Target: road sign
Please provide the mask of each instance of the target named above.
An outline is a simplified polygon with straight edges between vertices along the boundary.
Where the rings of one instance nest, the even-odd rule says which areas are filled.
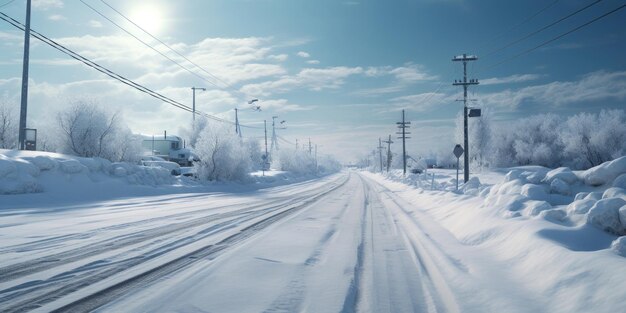
[[[464,151],[460,144],[457,144],[454,148],[453,152],[456,157],[459,158],[463,155]]]

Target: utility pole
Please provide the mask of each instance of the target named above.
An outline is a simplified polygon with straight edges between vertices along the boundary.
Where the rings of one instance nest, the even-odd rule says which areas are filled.
[[[319,145],[315,144],[315,172],[317,175],[318,171],[318,165],[317,154],[318,146]]]
[[[391,154],[390,146],[393,142],[391,139],[391,135],[389,135],[389,139],[387,141],[383,141],[385,144],[386,142],[388,146],[387,149],[387,172],[389,172],[392,155]]]
[[[382,150],[385,148],[382,146],[382,142],[380,136],[379,138],[379,144],[378,148],[379,152],[380,166],[381,173],[383,173],[384,170],[383,165]]]
[[[263,163],[262,167],[263,175],[264,177],[265,171],[265,167],[269,162],[268,158],[268,154],[267,135],[267,125],[266,120],[264,120],[264,124],[265,142],[265,154],[263,158]]]
[[[192,105],[193,121],[195,124],[195,117],[196,113],[195,104],[195,94],[196,90],[199,90],[206,91],[206,88],[193,87],[191,88],[192,90],[193,98]]]
[[[297,152],[298,149],[298,139],[295,139],[295,146]]]
[[[463,97],[464,109],[463,113],[464,123],[464,180],[466,183],[469,179],[469,154],[468,131],[468,116],[467,95],[468,85],[478,85],[479,83],[477,79],[473,79],[467,80],[467,61],[474,61],[478,59],[477,56],[463,54],[462,56],[456,56],[451,60],[454,62],[459,61],[463,62],[463,80],[459,81],[455,80],[453,84],[455,86],[463,86]]]
[[[270,150],[272,153],[275,149],[277,151],[279,150],[276,132],[275,129],[275,119],[279,117],[277,116],[272,116],[272,131],[271,146]]]
[[[240,139],[242,138],[242,136],[239,122],[238,115],[238,108],[235,108],[235,125],[236,135],[237,133]]]
[[[410,137],[405,136],[411,133],[406,131],[407,128],[410,128],[409,124],[411,124],[410,122],[406,122],[405,119],[405,110],[402,110],[402,121],[396,123],[398,128],[402,130],[401,131],[396,133],[401,135],[402,136],[397,139],[402,139],[403,159],[403,175],[406,175],[406,139],[410,139]]]
[[[310,156],[312,153],[312,147],[311,140],[312,139],[308,138],[309,152]]]
[[[31,0],[27,0],[26,13],[26,19],[24,41],[23,70],[22,82],[20,116],[18,140],[19,142],[18,146],[20,150],[26,150],[25,139],[26,135],[25,131],[26,127],[27,112],[28,92],[29,66],[30,35],[31,7]]]

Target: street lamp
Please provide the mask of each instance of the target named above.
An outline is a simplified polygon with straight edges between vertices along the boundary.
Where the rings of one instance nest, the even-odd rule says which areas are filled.
[[[192,87],[193,101],[192,108],[193,120],[195,123],[195,114],[196,116],[195,110],[196,112],[195,105],[195,91],[198,90],[206,91],[206,88],[198,87]]]

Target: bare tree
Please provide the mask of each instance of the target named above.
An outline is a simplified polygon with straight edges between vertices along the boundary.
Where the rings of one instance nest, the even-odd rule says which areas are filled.
[[[13,149],[17,147],[18,136],[18,132],[17,115],[15,111],[11,106],[11,102],[4,96],[0,101],[0,149]]]
[[[111,159],[115,158],[115,147],[114,140],[121,127],[119,119],[119,113],[109,113],[95,105],[93,102],[77,101],[68,110],[58,113],[57,120],[61,137],[61,148],[63,152],[70,153],[84,157],[100,157]]]

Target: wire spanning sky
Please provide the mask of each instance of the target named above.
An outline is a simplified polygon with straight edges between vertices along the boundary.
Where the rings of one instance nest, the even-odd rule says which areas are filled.
[[[556,1],[380,0],[346,1],[263,0],[157,1],[86,0],[81,1],[33,0],[32,28],[90,59],[178,102],[191,105],[191,87],[207,87],[207,92],[196,91],[198,110],[234,121],[234,108],[238,106],[242,123],[257,126],[277,114],[287,127],[278,134],[292,142],[311,140],[320,146],[320,152],[334,154],[347,163],[373,150],[380,138],[396,132],[395,124],[404,108],[413,127],[408,149],[410,154],[427,153],[454,147],[455,119],[461,108],[461,89],[450,85],[462,76],[462,67],[451,57],[464,53],[477,55],[479,59],[468,66],[470,78],[477,78],[482,84],[469,90],[474,105],[488,109],[496,122],[505,125],[509,121],[535,113],[553,113],[564,115],[626,107],[626,9],[616,11],[546,45],[540,45],[624,5],[624,1]],[[32,38],[28,127],[41,128],[73,98],[90,97],[115,110],[121,110],[132,130],[138,133],[176,133],[191,123],[191,114],[132,89],[70,58]],[[0,28],[0,92],[19,106],[23,33],[3,21]],[[3,13],[24,22],[25,0],[16,0],[0,8]],[[258,97],[262,112],[255,112],[246,102]],[[262,130],[243,128],[244,134],[254,138],[262,135]]]

